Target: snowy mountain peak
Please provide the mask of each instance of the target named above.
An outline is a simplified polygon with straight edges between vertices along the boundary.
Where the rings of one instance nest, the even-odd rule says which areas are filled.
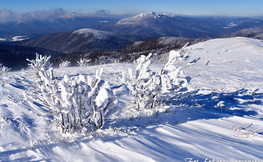
[[[145,23],[145,19],[147,18],[148,19],[158,19],[162,18],[163,19],[169,17],[175,17],[175,15],[173,14],[168,14],[164,13],[162,14],[154,12],[145,12],[129,18],[125,18],[117,22],[116,25],[126,25],[130,24],[133,25],[138,24]]]
[[[147,13],[142,13],[136,16],[137,17],[150,17],[157,16],[160,14],[153,12],[145,12]]]
[[[141,14],[134,16],[138,18],[138,17],[145,18],[147,17],[148,18],[153,18],[168,17],[174,17],[174,14],[170,14],[162,13],[162,14],[154,12],[144,12],[146,13],[141,13]]]

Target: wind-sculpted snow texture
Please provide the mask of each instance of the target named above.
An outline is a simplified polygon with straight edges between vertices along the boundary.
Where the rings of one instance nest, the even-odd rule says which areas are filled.
[[[74,79],[77,85],[79,78],[95,78],[99,76],[104,80],[103,90],[99,91],[101,97],[96,99],[97,105],[103,105],[105,100],[113,96],[118,97],[118,105],[122,108],[116,114],[107,120],[102,128],[81,134],[62,134],[60,129],[52,122],[53,117],[41,100],[41,91],[37,87],[35,75],[32,75],[32,71],[27,70],[16,72],[9,72],[0,76],[0,161],[195,161],[263,161],[262,147],[263,143],[263,130],[262,107],[263,94],[262,49],[263,43],[259,40],[247,38],[230,38],[210,40],[184,48],[186,50],[191,49],[185,62],[195,63],[187,68],[183,69],[185,76],[191,76],[191,80],[186,87],[187,91],[182,96],[164,100],[162,104],[149,109],[137,109],[133,102],[135,98],[124,85],[124,76],[128,79],[130,75],[122,75],[130,69],[133,71],[133,77],[135,77],[136,66],[132,64],[112,64],[97,66],[61,68],[53,69],[53,75],[57,77],[58,82],[66,81],[68,77]],[[149,69],[153,72],[158,72],[166,66],[162,64],[150,64]],[[95,71],[100,68],[104,69],[102,75]],[[62,93],[63,89],[58,89]],[[35,97],[40,95],[40,99]]]

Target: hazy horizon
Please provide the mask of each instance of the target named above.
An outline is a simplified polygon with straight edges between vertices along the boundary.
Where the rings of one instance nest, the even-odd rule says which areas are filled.
[[[196,0],[181,1],[177,0],[168,0],[164,1],[160,0],[132,0],[134,1],[126,0],[102,0],[98,1],[86,0],[47,0],[43,1],[23,0],[24,1],[19,0],[5,1],[5,0],[1,2],[0,10],[6,9],[18,14],[27,13],[46,10],[47,11],[53,11],[61,7],[65,12],[87,13],[94,13],[101,10],[109,10],[113,14],[124,14],[131,13],[135,14],[145,12],[150,12],[152,11],[160,13],[164,12],[169,13],[181,15],[198,16],[209,16],[250,17],[259,17],[263,16],[263,12],[261,8],[263,5],[263,1],[259,0],[248,1],[246,0],[223,0],[219,1],[203,0],[196,1]]]

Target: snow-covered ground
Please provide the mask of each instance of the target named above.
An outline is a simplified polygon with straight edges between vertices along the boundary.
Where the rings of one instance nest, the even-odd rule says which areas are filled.
[[[0,76],[0,161],[195,161],[231,161],[240,160],[263,161],[263,108],[262,104],[263,98],[263,41],[246,38],[213,39],[186,48],[193,48],[188,59],[201,58],[196,64],[185,69],[185,73],[192,77],[189,87],[194,93],[187,97],[174,101],[167,102],[167,106],[161,107],[158,112],[141,113],[132,109],[132,96],[128,95],[120,97],[120,103],[124,107],[117,120],[108,121],[102,129],[82,137],[71,136],[61,137],[47,117],[41,115],[41,110],[45,107],[32,97],[36,92],[32,74],[28,71],[10,72],[8,78]],[[63,68],[55,69],[55,75],[61,77],[64,72],[70,75],[95,75],[95,70],[99,67],[104,67],[103,79],[108,80],[112,84],[118,86],[121,82],[121,71],[136,66],[129,64],[110,64],[100,66]],[[160,70],[163,65],[159,64],[152,65],[153,70]]]

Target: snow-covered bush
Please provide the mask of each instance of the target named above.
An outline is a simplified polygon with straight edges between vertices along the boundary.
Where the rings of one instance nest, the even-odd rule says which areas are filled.
[[[159,73],[151,71],[149,67],[151,65],[152,61],[155,56],[150,53],[147,57],[143,55],[136,60],[136,64],[135,79],[133,77],[132,71],[130,68],[128,72],[130,76],[128,80],[128,86],[135,98],[134,102],[138,108],[138,109],[151,108],[158,105],[163,101],[170,98],[179,97],[181,90],[185,89],[187,85],[190,80],[190,76],[184,76],[183,69],[197,62],[199,58],[194,60],[186,65],[185,67],[180,66],[176,66],[176,64],[181,65],[186,59],[190,50],[183,50],[188,45],[186,44],[181,50],[177,51],[170,51],[169,59],[165,66]]]
[[[71,63],[71,62],[66,60],[66,61],[61,62],[59,65],[60,69],[61,68],[69,67]]]
[[[89,61],[90,61],[90,59],[88,60],[84,58],[85,59],[81,58],[78,62],[77,60],[77,64],[81,67],[86,67],[87,66]]]
[[[6,75],[10,70],[10,68],[3,66],[2,65],[0,62],[0,75]]]
[[[4,66],[3,67],[1,63],[0,66],[0,85],[4,85],[8,82],[9,82],[10,78],[9,74],[8,76],[10,69],[10,68]]]
[[[46,76],[50,79],[48,80],[53,80],[53,70],[52,65],[49,61],[51,57],[52,56],[43,56],[36,53],[36,58],[35,60],[31,60],[27,59],[25,59],[31,63],[27,64],[31,67],[34,73],[39,79],[43,77],[41,76]]]
[[[38,98],[49,108],[49,113],[53,115],[54,120],[62,129],[62,133],[70,132],[71,133],[77,132],[81,132],[89,128],[94,129],[94,125],[96,129],[102,128],[106,120],[112,115],[119,109],[118,104],[118,100],[114,95],[109,82],[102,80],[101,77],[103,69],[97,70],[95,80],[91,76],[87,77],[83,75],[79,75],[75,77],[71,77],[65,74],[61,80],[53,77],[53,70],[48,62],[50,57],[42,57],[41,55],[37,55],[36,60],[28,60],[35,71],[36,76],[37,75],[39,87],[42,95],[43,96]]]

